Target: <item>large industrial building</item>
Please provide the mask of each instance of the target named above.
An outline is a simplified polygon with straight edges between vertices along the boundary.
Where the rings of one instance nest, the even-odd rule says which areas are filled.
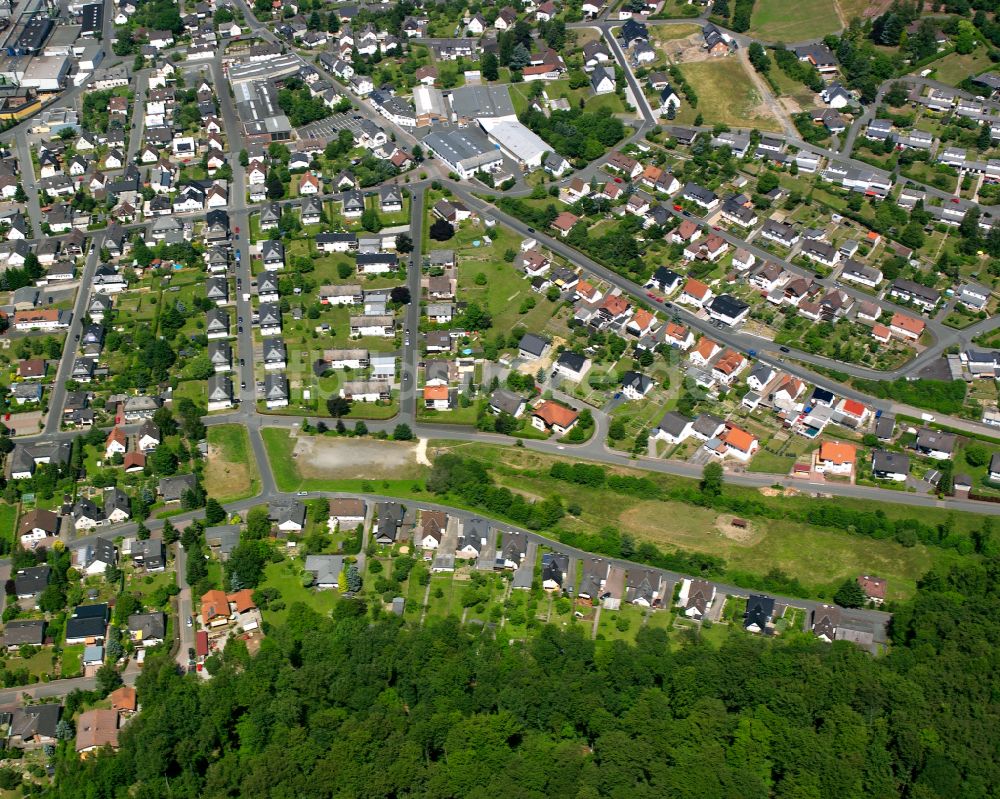
[[[495,118],[516,116],[507,86],[472,85],[453,89],[449,94],[453,120],[464,125],[481,118]]]
[[[541,138],[514,117],[503,118],[482,118],[477,121],[492,142],[497,144],[503,154],[527,169],[540,168],[545,154],[551,151],[551,147]]]
[[[292,128],[288,118],[277,103],[277,90],[273,83],[265,82],[244,81],[233,85],[237,110],[245,134],[249,140],[258,142],[285,141],[291,138]]]
[[[500,151],[477,128],[472,127],[463,129],[431,133],[423,141],[424,145],[452,171],[456,173],[463,179],[470,179],[477,171],[494,172],[502,166],[503,157]]]

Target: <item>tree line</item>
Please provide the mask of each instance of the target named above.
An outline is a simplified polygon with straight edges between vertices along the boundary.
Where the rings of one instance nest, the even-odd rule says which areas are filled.
[[[913,601],[898,610],[891,626],[892,651],[875,659],[849,643],[826,644],[792,630],[773,640],[732,632],[716,647],[695,632],[675,633],[645,625],[630,642],[589,640],[583,625],[546,626],[524,643],[461,626],[455,617],[415,627],[385,613],[379,600],[341,599],[327,616],[294,602],[283,625],[273,626],[254,657],[235,637],[213,661],[213,680],[179,675],[168,656],[149,656],[136,684],[143,712],[120,732],[120,752],[102,751],[80,761],[68,740],[59,743],[53,799],[281,797],[488,797],[608,799],[724,799],[887,797],[987,799],[1000,791],[996,741],[1000,739],[1000,671],[994,667],[991,643],[1000,637],[1000,561],[994,560],[925,576]]]

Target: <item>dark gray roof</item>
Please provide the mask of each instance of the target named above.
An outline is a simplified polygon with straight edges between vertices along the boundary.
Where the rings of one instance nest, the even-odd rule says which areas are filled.
[[[891,473],[908,474],[910,470],[909,458],[905,455],[882,450],[877,450],[873,456],[873,471],[877,473]]]
[[[703,436],[709,436],[713,435],[720,425],[725,421],[714,415],[707,413],[701,413],[694,421],[693,430]]]
[[[761,630],[765,629],[766,625],[772,618],[774,611],[775,600],[770,597],[759,595],[749,595],[744,618],[744,626],[748,627],[752,625],[757,625]]]
[[[20,570],[14,575],[16,594],[20,596],[39,594],[48,586],[51,570],[48,564],[41,565]]]
[[[671,411],[664,414],[657,428],[674,437],[678,436],[691,421],[689,418],[675,411]]]
[[[289,501],[276,501],[269,503],[269,517],[279,525],[286,522],[294,522],[304,527],[305,521],[306,509],[304,503],[297,500]]]
[[[130,632],[141,632],[142,639],[164,638],[166,633],[166,618],[164,612],[151,612],[147,613],[132,614],[128,618],[128,628]]]
[[[559,357],[557,363],[575,372],[579,372],[584,367],[586,360],[584,356],[568,350],[565,350]]]
[[[197,484],[197,477],[193,474],[184,474],[161,478],[158,485],[158,490],[165,501],[173,501],[181,499],[184,492],[189,489],[194,489]]]
[[[54,739],[57,725],[62,711],[62,706],[58,704],[39,704],[14,708],[11,722],[10,735],[19,737],[23,740],[35,739],[36,735]]]
[[[531,333],[525,333],[518,345],[519,349],[536,356],[541,356],[547,346],[551,343],[547,338]]]
[[[524,401],[522,397],[516,393],[503,388],[498,388],[492,394],[490,400],[491,406],[507,413],[514,415],[520,406]]]
[[[42,620],[14,620],[7,623],[4,629],[3,640],[4,646],[41,645],[44,641],[46,621]]]
[[[954,450],[958,437],[954,434],[931,429],[926,427],[918,429],[915,447],[919,450],[930,450],[939,451],[951,454]]]

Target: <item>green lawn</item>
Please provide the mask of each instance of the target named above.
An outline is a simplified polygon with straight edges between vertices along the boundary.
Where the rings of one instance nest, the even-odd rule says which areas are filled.
[[[13,652],[9,653],[5,660],[5,668],[10,671],[17,671],[22,668],[26,669],[28,673],[41,679],[45,675],[51,677],[56,677],[53,661],[54,656],[58,664],[58,656],[55,655],[52,647],[42,647],[28,658],[21,657]]]
[[[82,659],[85,646],[82,644],[79,645],[65,646],[62,653],[61,676],[65,677],[70,677],[79,676],[82,672]]]
[[[242,425],[228,424],[209,427],[207,434],[209,453],[205,469],[204,480],[207,493],[221,502],[226,503],[256,495],[260,489],[259,473],[255,460],[251,454],[247,430]]]
[[[456,257],[458,262],[458,296],[465,302],[476,302],[487,307],[493,318],[493,330],[509,331],[519,325],[530,331],[540,330],[556,310],[556,305],[532,290],[530,282],[502,258],[506,249],[518,249],[520,238],[511,231],[499,226],[489,233],[493,241],[490,246],[472,247],[471,240],[481,240],[482,233],[464,227],[455,238]],[[485,275],[486,282],[480,286],[476,281],[478,275]]]
[[[800,0],[794,3],[789,3],[785,0],[756,0],[751,20],[751,37],[770,42],[798,42],[811,39],[817,39],[840,30],[842,26],[836,11],[835,0]]]
[[[633,605],[623,602],[618,610],[602,609],[598,623],[597,636],[598,640],[617,640],[634,641],[636,633],[643,625],[644,610]]]
[[[295,558],[288,558],[282,562],[269,564],[265,570],[265,578],[260,587],[271,587],[279,589],[284,607],[278,610],[269,609],[262,611],[265,620],[278,624],[283,623],[287,615],[289,607],[295,602],[301,602],[321,613],[328,613],[333,607],[339,596],[339,592],[335,590],[320,590],[304,587],[302,583],[302,560]]]
[[[762,449],[753,457],[748,467],[749,471],[784,475],[789,473],[796,460],[794,457],[776,454]]]
[[[934,71],[930,77],[941,82],[956,86],[968,77],[979,74],[991,68],[992,64],[986,47],[979,47],[969,54],[962,55],[953,52],[934,62],[931,66]]]
[[[13,542],[14,538],[17,515],[17,507],[6,503],[0,505],[0,540],[5,540]]]
[[[461,587],[456,586],[453,572],[446,572],[432,575],[430,585],[430,594],[428,600],[427,618],[445,618],[451,614],[460,619],[462,612],[460,600]]]

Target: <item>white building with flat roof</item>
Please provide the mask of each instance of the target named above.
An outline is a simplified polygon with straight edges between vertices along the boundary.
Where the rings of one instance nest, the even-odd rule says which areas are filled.
[[[25,67],[19,84],[23,87],[34,88],[41,92],[50,91],[59,91],[65,84],[66,77],[69,71],[70,63],[68,56],[38,56],[31,59]]]
[[[497,144],[504,155],[521,164],[528,169],[541,168],[544,155],[553,149],[536,134],[514,117],[482,118],[477,121],[492,142]]]

